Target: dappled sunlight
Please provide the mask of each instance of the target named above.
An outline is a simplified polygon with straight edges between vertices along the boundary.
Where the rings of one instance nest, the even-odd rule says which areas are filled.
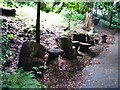
[[[65,22],[63,18],[60,14],[56,14],[53,12],[48,13],[44,12],[41,11],[40,17],[41,25],[42,27],[42,25],[47,28],[50,27],[55,27],[56,26],[61,27],[65,27],[66,26]]]

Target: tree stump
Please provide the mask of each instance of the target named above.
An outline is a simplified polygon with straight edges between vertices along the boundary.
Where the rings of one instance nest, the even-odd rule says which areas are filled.
[[[54,48],[51,48],[46,51],[49,53],[47,64],[49,64],[55,61],[56,60],[58,60],[58,56],[62,54],[63,52],[63,50]]]
[[[75,55],[74,50],[72,48],[72,42],[68,37],[64,36],[62,38],[61,36],[58,40],[58,44],[60,48],[64,51],[64,55],[62,55],[62,57],[72,60],[76,59],[77,57],[77,55]]]
[[[90,40],[87,42],[93,46],[94,46],[94,38],[93,40]]]
[[[45,47],[38,43],[31,41],[27,41],[23,43],[21,48],[19,57],[18,68],[23,67],[23,68],[25,71],[29,71],[32,70],[32,67],[42,65],[44,64],[44,60],[45,52],[46,51]],[[36,58],[38,59],[35,59]]]
[[[79,45],[79,41],[72,41],[72,46],[75,46],[76,50],[76,54],[78,54],[77,50],[78,50]]]
[[[103,35],[101,36],[102,38],[102,43],[106,43],[106,39],[107,35]]]
[[[1,14],[5,16],[15,16],[16,14],[16,10],[14,9],[10,9],[0,8]]]
[[[88,43],[79,42],[80,47],[80,51],[84,52],[88,51],[90,46],[92,45]]]
[[[99,39],[96,38],[95,40],[95,44],[99,44]]]
[[[84,34],[73,34],[73,41],[86,42],[86,35]]]
[[[91,37],[87,34],[86,38],[87,36],[87,43],[88,43],[94,46],[94,37]]]
[[[91,40],[89,35],[87,33],[86,37],[87,41],[86,39],[87,42]]]

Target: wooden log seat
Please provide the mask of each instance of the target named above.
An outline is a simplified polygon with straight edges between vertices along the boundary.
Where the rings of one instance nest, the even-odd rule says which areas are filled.
[[[73,41],[86,42],[86,35],[84,34],[73,34]]]
[[[80,51],[84,52],[88,51],[90,46],[92,45],[88,43],[79,42],[80,47]]]
[[[76,50],[76,54],[78,54],[77,50],[78,50],[79,45],[79,41],[72,41],[72,46],[75,46]]]
[[[65,36],[60,36],[62,37],[59,37],[57,41],[58,45],[64,52],[65,53],[61,55],[63,56],[61,57],[66,58],[70,60],[76,60],[77,58],[76,52],[74,47],[72,47],[72,40],[69,38]],[[74,53],[74,51],[75,51],[75,52]]]
[[[102,38],[102,43],[106,43],[107,35],[103,35],[101,36]]]
[[[99,39],[97,38],[93,39],[95,40],[95,44],[99,44]]]
[[[47,64],[49,64],[53,61],[59,58],[57,57],[63,53],[63,50],[59,48],[51,48],[47,50],[48,55],[49,53]]]

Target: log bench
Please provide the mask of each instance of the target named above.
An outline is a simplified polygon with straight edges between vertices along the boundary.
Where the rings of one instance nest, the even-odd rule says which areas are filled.
[[[89,50],[89,47],[91,47],[91,44],[87,43],[79,42],[80,47],[80,51],[83,51],[84,52]]]
[[[57,57],[63,53],[63,51],[64,50],[55,48],[51,48],[47,50],[48,55],[49,53],[47,64],[49,64],[53,62],[51,61],[55,61],[55,60],[59,58]]]

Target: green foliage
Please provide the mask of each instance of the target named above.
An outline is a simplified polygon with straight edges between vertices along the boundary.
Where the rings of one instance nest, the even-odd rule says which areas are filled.
[[[10,38],[14,38],[14,34],[7,34],[7,37]]]
[[[10,41],[8,37],[3,37],[2,40],[2,58],[1,59],[3,66],[9,66],[10,62],[9,61],[9,57],[14,55],[14,52],[12,51],[10,51],[9,46]]]
[[[2,4],[7,7],[12,7],[10,8],[19,7],[28,6],[36,8],[36,2],[17,2],[17,0],[11,0],[7,1],[7,0],[6,1],[4,0],[0,1],[4,3]]]
[[[12,2],[3,2],[3,5],[7,7],[17,7],[17,4],[13,2],[15,1],[10,1]]]
[[[71,9],[72,11],[72,9],[77,12],[83,14],[87,13],[85,12],[90,10],[88,9],[90,8],[92,4],[91,3],[89,4],[85,2],[79,2],[76,0],[73,1],[75,2],[63,1],[65,2],[62,1],[58,2],[54,2],[55,1],[53,0],[53,2],[48,2],[43,1],[41,4],[41,10],[45,11],[46,12],[53,12],[60,13],[64,8]]]
[[[26,72],[22,69],[24,68],[20,68],[15,72],[10,73],[12,74],[5,72],[2,73],[3,77],[3,86],[2,84],[3,88],[20,88],[18,89],[27,88],[48,88],[44,85],[43,84],[39,84],[39,82],[35,79],[34,78],[34,74],[31,73],[33,72]]]
[[[38,3],[34,2],[30,1],[31,2],[17,2],[18,5],[22,7],[24,6],[28,6],[36,8],[37,4]]]
[[[76,20],[83,20],[81,21],[85,20],[85,15],[83,14],[79,14],[77,13],[72,17]]]
[[[70,30],[66,30],[63,34],[63,35],[68,36],[70,32]]]
[[[47,2],[43,2],[45,1],[41,2],[40,6],[40,10],[47,12],[47,13],[50,12],[51,8],[49,3]]]
[[[88,33],[89,36],[92,37],[93,37],[95,33],[94,32],[94,27],[90,27],[90,31]]]
[[[33,72],[35,75],[40,77],[41,75],[42,77],[43,71],[47,69],[47,66],[40,66],[38,67],[32,67]]]

